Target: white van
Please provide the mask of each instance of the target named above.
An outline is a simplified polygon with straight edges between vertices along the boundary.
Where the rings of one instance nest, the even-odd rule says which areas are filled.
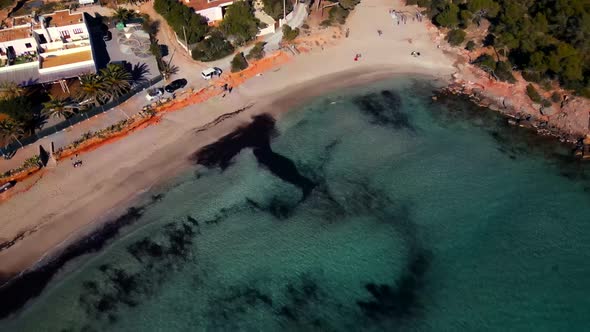
[[[203,79],[208,80],[209,80],[214,76],[216,75],[219,76],[222,74],[222,70],[220,68],[216,67],[211,67],[204,70],[203,70],[201,74]]]

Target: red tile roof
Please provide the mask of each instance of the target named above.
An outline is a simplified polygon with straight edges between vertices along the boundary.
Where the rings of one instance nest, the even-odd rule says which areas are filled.
[[[56,11],[55,13],[48,15],[44,17],[51,18],[48,22],[50,26],[58,26],[58,27],[76,24],[83,23],[83,13],[70,14],[69,10],[63,10],[61,11]]]
[[[23,27],[25,28],[20,28],[6,29],[0,30],[0,42],[5,42],[13,40],[23,39],[31,37],[31,29],[27,27]]]
[[[189,0],[188,2],[184,0],[182,0],[185,5],[192,8],[196,11],[198,11],[210,8],[216,7],[220,5],[227,4],[232,2],[232,0],[214,0],[210,1],[206,0]]]

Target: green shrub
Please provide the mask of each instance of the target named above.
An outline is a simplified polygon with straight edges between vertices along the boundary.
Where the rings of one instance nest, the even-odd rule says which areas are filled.
[[[551,101],[547,100],[548,99],[543,99],[541,103],[543,107],[551,107],[552,105]]]
[[[264,47],[266,43],[267,42],[257,42],[253,48],[250,51],[246,57],[246,59],[250,60],[252,59],[256,60],[261,59],[265,56]]]
[[[283,18],[283,0],[263,0],[263,8],[264,12],[276,20]],[[293,10],[293,5],[292,1],[285,1],[286,9],[287,14]]]
[[[560,102],[562,98],[561,99],[561,95],[557,92],[553,92],[553,94],[551,96],[551,100],[556,103]]]
[[[33,167],[35,167],[40,166],[41,162],[40,156],[38,155],[36,155],[32,157],[27,159],[23,164],[23,168],[26,169]]]
[[[481,54],[477,59],[473,61],[473,65],[474,64],[482,68],[495,71],[496,67],[496,62],[493,56],[492,56],[488,54]]]
[[[254,39],[259,30],[258,29],[261,21],[254,16],[254,10],[247,1],[237,1],[227,7],[225,15],[219,27],[224,32],[225,36],[231,36],[234,44],[240,45],[250,40]]]
[[[455,3],[449,2],[446,7],[442,12],[435,16],[435,21],[439,26],[454,28],[459,24],[459,17],[458,19],[459,12],[459,8]]]
[[[238,72],[243,70],[247,68],[248,67],[248,63],[242,52],[240,52],[235,55],[231,62],[231,71],[234,72]]]
[[[526,92],[529,97],[532,101],[536,103],[540,103],[542,102],[542,98],[540,94],[537,91],[532,84],[528,84],[526,88]]]
[[[525,70],[526,71],[522,71],[522,75],[525,80],[529,82],[539,83],[542,79],[542,77],[540,73],[535,71],[531,71]]]
[[[234,51],[234,47],[225,39],[221,33],[215,32],[207,38],[197,44],[193,50],[192,55],[193,59],[204,62],[217,60],[225,57],[229,55]]]
[[[503,62],[501,61],[496,64],[495,76],[500,80],[512,83],[513,83],[517,82],[512,73],[512,65],[508,62]]]
[[[329,14],[329,19],[331,22],[335,22],[340,24],[344,24],[350,12],[350,11],[340,6],[335,6],[330,9]]]
[[[588,88],[584,88],[577,90],[576,89],[576,93],[581,96],[586,98],[590,98],[590,87],[586,87]]]
[[[471,12],[467,10],[461,10],[459,14],[460,20],[460,25],[465,28],[469,26],[469,25],[472,20],[473,16],[472,12]]]
[[[320,24],[320,26],[324,27],[328,27],[332,25],[332,23],[330,19],[327,19],[323,21]]]
[[[541,86],[544,90],[548,91],[552,89],[552,82],[548,79],[546,79],[541,82]]]
[[[282,29],[283,35],[283,41],[290,42],[294,40],[299,34],[299,30],[298,28],[294,29],[292,29],[289,25],[285,24]]]
[[[154,0],[154,10],[163,16],[181,40],[185,40],[185,34],[189,44],[193,44],[202,40],[206,34],[209,28],[206,18],[196,13],[193,9],[186,6],[181,2],[174,0]]]
[[[468,51],[472,51],[475,50],[476,46],[475,42],[471,40],[469,41],[468,41],[465,47],[465,49],[470,50]]]
[[[454,29],[449,32],[447,36],[447,40],[451,45],[456,46],[461,44],[464,40],[466,35],[465,31],[464,31],[460,29]]]

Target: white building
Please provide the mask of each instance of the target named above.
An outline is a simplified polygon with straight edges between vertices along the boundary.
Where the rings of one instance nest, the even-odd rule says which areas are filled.
[[[216,22],[222,20],[225,12],[225,8],[233,3],[233,0],[230,1],[226,0],[183,0],[186,6],[193,8],[195,12],[206,18],[209,24],[212,25]]]
[[[12,81],[19,84],[26,85],[49,82],[80,75],[81,73],[96,72],[96,68],[92,53],[87,26],[85,22],[83,13],[71,13],[68,9],[46,15],[17,17],[13,19],[12,27],[0,30],[0,81]]]

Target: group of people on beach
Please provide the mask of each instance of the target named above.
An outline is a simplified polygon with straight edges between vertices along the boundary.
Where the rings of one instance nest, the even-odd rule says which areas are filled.
[[[224,98],[226,94],[227,93],[225,92],[230,93],[233,91],[233,87],[228,85],[226,82],[222,87],[222,88],[224,92],[222,96],[222,98]]]
[[[389,12],[390,16],[397,21],[397,25],[400,25],[400,21],[404,24],[408,23],[407,22],[407,18],[406,13],[398,11],[394,10],[396,9],[391,9]],[[417,12],[416,12],[414,16],[412,17],[412,21],[416,21],[421,22],[423,17],[421,13]]]

